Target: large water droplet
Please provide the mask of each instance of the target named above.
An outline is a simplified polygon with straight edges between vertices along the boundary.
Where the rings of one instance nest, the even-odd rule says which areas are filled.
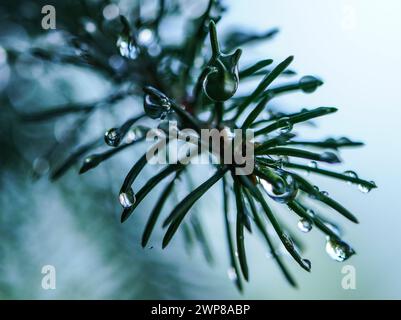
[[[344,172],[345,175],[349,177],[357,179],[358,178],[358,174],[357,176],[356,172],[349,170],[348,170]],[[354,184],[353,183],[349,181],[347,183],[350,185]]]
[[[301,89],[304,93],[313,93],[319,86],[323,84],[323,82],[315,77],[311,76],[304,76],[299,80],[299,84]]]
[[[330,163],[339,163],[340,161],[339,157],[334,153],[329,151],[328,152],[324,152],[320,155],[320,159],[323,161]]]
[[[358,187],[358,188],[361,192],[366,194],[370,192],[371,191],[371,187],[368,186],[363,184],[359,184]]]
[[[268,196],[274,200],[280,203],[287,203],[295,198],[298,190],[296,183],[292,175],[285,171],[281,169],[277,169],[274,171],[277,177],[275,181],[274,185],[271,183],[263,179],[260,180],[261,183]]]
[[[220,53],[219,56],[210,61],[208,67],[210,70],[203,80],[203,89],[206,96],[213,101],[225,101],[231,98],[236,93],[239,84],[238,67],[238,62],[242,51],[238,49],[233,54],[227,55]]]
[[[331,238],[328,238],[326,245],[326,251],[331,258],[337,261],[342,262],[346,260],[352,256],[355,252],[348,244],[340,240]]]
[[[117,128],[112,128],[106,132],[104,137],[106,144],[113,147],[117,147],[119,144],[121,140],[121,137]]]
[[[123,208],[128,208],[132,207],[135,203],[136,199],[135,195],[132,189],[132,188],[128,190],[128,191],[120,193],[119,197],[119,201]]]
[[[307,233],[311,231],[313,226],[311,221],[308,219],[303,218],[301,219],[300,219],[297,225],[300,231]]]
[[[157,96],[152,95],[150,94],[146,94],[144,98],[144,110],[147,115],[151,118],[154,119],[164,119],[166,115],[167,115],[171,108],[171,104],[167,97]]]

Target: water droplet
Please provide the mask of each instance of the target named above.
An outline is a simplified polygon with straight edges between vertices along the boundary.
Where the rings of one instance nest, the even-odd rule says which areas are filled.
[[[106,132],[104,137],[106,144],[113,147],[117,147],[119,144],[121,140],[121,137],[117,128],[112,128]]]
[[[289,235],[285,234],[283,234],[282,237],[283,243],[285,247],[289,250],[291,250],[291,251],[295,249],[295,247],[294,243],[292,239]]]
[[[313,226],[311,221],[308,219],[303,218],[301,219],[300,219],[297,225],[300,231],[307,233],[311,231]]]
[[[352,142],[353,141],[346,137],[342,137],[338,139],[337,142],[339,144],[348,144]]]
[[[327,221],[326,222],[325,220],[324,225],[328,228],[335,234],[339,237],[340,237],[342,233],[339,227],[339,226]]]
[[[128,132],[125,139],[127,143],[131,143],[132,142],[140,139],[145,136],[146,128],[141,126],[134,126],[136,127],[132,127]]]
[[[132,207],[135,203],[136,199],[135,195],[132,189],[132,188],[128,190],[128,191],[120,193],[119,197],[119,201],[123,208],[128,208]]]
[[[329,196],[329,193],[326,191],[321,191],[321,195],[325,196],[325,197]]]
[[[144,110],[145,112],[150,118],[155,119],[162,119],[166,117],[171,108],[171,104],[168,98],[163,95],[159,94],[151,94],[149,93],[144,95]]]
[[[371,190],[372,189],[368,186],[363,184],[359,184],[358,187],[358,188],[361,192],[366,194],[370,192]]]
[[[81,167],[79,173],[82,174],[95,167],[101,162],[102,158],[100,155],[93,154],[95,155],[91,155],[85,158]]]
[[[274,172],[276,176],[273,184],[263,179],[260,180],[261,183],[268,196],[274,200],[280,203],[287,203],[295,198],[298,190],[296,183],[292,175],[285,171],[281,169],[276,169]]]
[[[342,262],[346,260],[352,256],[355,252],[348,244],[340,240],[331,238],[327,239],[326,247],[326,251],[331,258],[337,261]]]
[[[237,279],[237,274],[234,268],[232,267],[230,267],[227,271],[228,278],[232,281],[236,281]]]
[[[229,55],[221,54],[210,62],[208,67],[210,70],[204,79],[203,84],[203,89],[206,96],[213,101],[225,101],[231,98],[236,93],[239,84],[238,67],[238,61],[242,51],[238,50]]]
[[[36,174],[40,176],[45,174],[49,171],[50,165],[49,167],[49,163],[46,159],[39,157],[40,158],[36,158],[33,163],[33,169]]]
[[[302,259],[303,264],[305,265],[308,270],[312,269],[311,268],[311,261],[307,259]]]
[[[281,121],[283,124],[280,129],[280,133],[285,134],[291,132],[293,128],[293,124],[292,123],[288,117],[283,117],[285,118],[280,119],[280,123]]]
[[[308,167],[311,169],[317,169],[318,167],[318,163],[315,161],[311,161],[308,163]],[[308,169],[308,170],[305,171],[306,176],[309,176],[311,172],[312,171]]]
[[[337,163],[341,162],[339,158],[335,153],[331,152],[327,151],[329,152],[323,152],[320,156],[320,160],[330,163]]]
[[[349,171],[345,171],[344,174],[349,177],[357,179],[358,177],[358,176],[354,171],[348,170]],[[354,184],[352,182],[348,181],[346,182],[350,185]]]
[[[317,169],[318,167],[318,163],[315,161],[310,161],[308,165],[309,167],[313,169]]]
[[[304,76],[299,80],[299,84],[301,89],[304,93],[313,93],[319,86],[323,84],[323,82],[315,77],[311,76]]]
[[[311,218],[315,217],[315,212],[311,209],[307,209],[306,212]]]

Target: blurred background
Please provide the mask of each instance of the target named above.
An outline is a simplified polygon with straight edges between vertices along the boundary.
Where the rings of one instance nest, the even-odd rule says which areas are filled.
[[[304,273],[289,257],[285,257],[299,284],[298,290],[289,286],[257,237],[247,237],[251,281],[246,285],[244,294],[240,295],[227,276],[228,263],[219,193],[210,191],[196,208],[206,226],[215,260],[212,266],[207,265],[199,248],[188,249],[180,236],[167,249],[161,250],[161,228],[157,228],[151,244],[144,249],[140,245],[140,238],[146,218],[156,199],[154,194],[146,199],[135,216],[122,226],[119,222],[120,208],[117,198],[118,190],[128,170],[141,153],[133,150],[126,151],[83,176],[77,176],[77,167],[57,182],[35,177],[49,170],[43,155],[72,128],[89,141],[126,118],[133,106],[141,107],[141,101],[133,98],[122,101],[111,111],[94,114],[91,123],[84,127],[75,127],[69,116],[54,121],[35,123],[23,123],[17,120],[17,112],[36,110],[73,101],[91,101],[100,99],[113,89],[107,78],[85,68],[46,62],[26,55],[15,57],[5,52],[4,48],[14,48],[24,52],[34,42],[36,47],[58,44],[62,39],[58,32],[41,30],[40,2],[16,1],[2,1],[0,8],[0,144],[0,298],[7,299],[241,299],[401,299],[400,223],[401,206],[397,199],[400,174],[398,167],[400,145],[397,132],[401,103],[398,76],[401,72],[401,47],[397,41],[401,27],[399,16],[401,5],[399,0],[375,1],[351,0],[326,1],[312,0],[250,0],[246,1],[225,1],[228,11],[219,24],[221,34],[233,29],[265,31],[278,26],[280,32],[275,38],[261,45],[245,47],[241,62],[245,65],[259,59],[271,58],[278,62],[290,55],[296,56],[292,67],[301,75],[309,74],[321,77],[326,84],[312,95],[294,94],[277,99],[274,105],[286,111],[294,111],[304,107],[335,106],[340,109],[336,114],[318,119],[316,127],[302,127],[304,137],[346,136],[366,142],[365,147],[341,152],[343,163],[335,167],[336,171],[355,170],[362,177],[374,180],[379,187],[368,194],[359,192],[357,187],[341,182],[311,175],[310,179],[356,214],[360,221],[360,225],[352,225],[341,217],[335,216],[337,222],[344,228],[346,238],[358,253],[345,263],[334,262],[326,255],[324,237],[315,230],[305,235],[295,229],[297,220],[280,208],[276,208],[294,228],[306,246],[304,256],[312,261],[312,273]],[[57,273],[57,290],[43,290],[41,269],[45,265],[54,265]],[[344,290],[341,285],[343,265],[353,265],[356,271],[356,290]],[[166,37],[173,41],[185,32],[182,24],[165,26]],[[205,1],[183,1],[188,9],[184,13],[192,17],[202,10]],[[63,1],[54,2],[59,16],[63,15]],[[35,26],[20,22],[32,19],[37,25],[37,30],[27,29]],[[120,8],[124,8],[126,1],[120,1]],[[8,62],[12,61],[15,65],[12,70]]]

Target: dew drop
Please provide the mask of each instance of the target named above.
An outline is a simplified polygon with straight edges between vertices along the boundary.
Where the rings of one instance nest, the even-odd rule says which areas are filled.
[[[312,269],[311,268],[311,261],[307,259],[302,259],[303,264],[305,265],[308,270]]]
[[[283,239],[283,243],[286,248],[291,251],[295,249],[295,246],[293,241],[289,235],[285,234],[284,233],[282,237]]]
[[[321,191],[321,195],[325,196],[325,197],[329,196],[329,193],[326,191]]]
[[[167,98],[159,97],[155,97],[149,94],[146,94],[144,98],[144,110],[145,112],[150,118],[155,119],[164,119],[170,110],[171,109],[171,105],[168,99]]]
[[[344,172],[344,176],[345,175],[349,177],[357,179],[358,178],[358,174],[357,176],[356,172],[349,170],[348,170]],[[346,182],[350,185],[354,184],[352,182],[348,181]]]
[[[337,143],[342,144],[348,144],[352,142],[349,138],[345,137],[342,137],[338,139],[337,142]]]
[[[283,117],[285,118],[280,119],[280,123],[281,121],[283,124],[280,129],[280,133],[284,134],[289,133],[291,132],[293,128],[293,124],[292,123],[288,117]]]
[[[232,267],[230,267],[227,271],[228,278],[232,281],[236,281],[238,277],[237,278],[237,274],[234,268]]]
[[[327,239],[326,247],[326,251],[330,257],[334,260],[341,262],[345,261],[346,260],[352,256],[355,252],[348,244],[340,240],[331,238]]]
[[[339,157],[334,153],[332,152],[323,152],[320,156],[320,160],[330,163],[339,163],[340,161]]]
[[[140,139],[143,137],[144,137],[146,129],[144,127],[140,126],[136,126],[132,128],[128,131],[128,132],[125,139],[127,143],[131,143],[132,142]]]
[[[304,76],[299,80],[299,84],[301,89],[304,93],[313,93],[321,84],[322,86],[322,81],[312,76]]]
[[[307,209],[306,212],[309,216],[313,218],[314,216],[315,218],[315,212],[311,209]]]
[[[368,186],[363,184],[359,184],[358,187],[358,188],[362,193],[366,194],[370,192],[371,190],[372,189]]]
[[[50,165],[49,167],[49,162],[45,159],[41,157],[37,158],[36,158],[33,163],[33,169],[36,174],[40,176],[45,174],[49,171]]]
[[[239,84],[238,67],[238,61],[241,55],[242,50],[236,50],[233,54],[227,55],[220,53],[218,57],[211,60],[208,65],[209,70],[210,70],[203,80],[203,90],[206,96],[213,101],[218,101],[222,102],[228,100],[236,93]]]
[[[324,225],[328,228],[335,234],[339,237],[340,237],[342,233],[339,227],[339,226],[327,221],[326,222],[325,220]]]
[[[135,195],[132,189],[132,188],[128,190],[128,191],[120,193],[119,197],[119,201],[123,208],[128,208],[132,207],[135,203],[136,199]]]
[[[301,219],[300,219],[297,225],[300,231],[307,233],[311,231],[312,229],[312,222],[308,219],[303,218]]]
[[[106,132],[104,137],[106,144],[113,147],[117,147],[119,144],[121,140],[121,137],[117,128],[112,128]]]
[[[318,163],[315,161],[310,161],[308,165],[309,167],[313,169],[317,169],[318,167]]]
[[[317,169],[318,167],[318,163],[315,161],[311,161],[308,163],[308,167],[311,169]],[[312,171],[308,169],[306,172],[307,177],[310,173]]]
[[[298,190],[296,183],[292,175],[285,171],[281,169],[277,169],[273,172],[275,172],[277,178],[274,185],[271,183],[263,179],[260,179],[260,183],[261,183],[268,196],[277,202],[282,203],[287,203],[295,198]]]

